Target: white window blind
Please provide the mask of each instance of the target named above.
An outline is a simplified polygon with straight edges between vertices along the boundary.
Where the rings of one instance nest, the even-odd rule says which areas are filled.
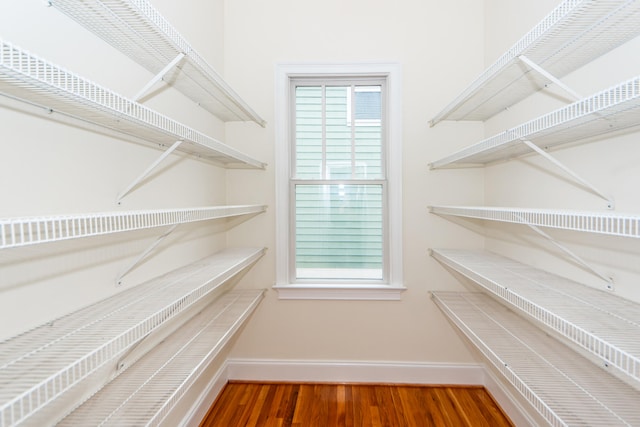
[[[293,201],[291,214],[293,267],[292,276],[297,281],[381,281],[387,279],[386,220],[385,133],[384,124],[384,80],[370,79],[349,81],[330,79],[321,81],[292,79],[293,131],[291,197]]]

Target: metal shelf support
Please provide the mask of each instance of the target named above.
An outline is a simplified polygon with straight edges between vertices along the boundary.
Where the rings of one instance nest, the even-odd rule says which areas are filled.
[[[591,272],[607,282],[606,288],[609,290],[614,290],[613,279],[610,277],[602,273],[581,257],[559,242],[535,225],[529,223],[522,218],[520,218],[523,223],[535,232],[546,239],[555,246],[569,256],[575,261]]]
[[[185,57],[185,53],[179,53],[172,61],[167,64],[167,66],[163,69],[146,84],[133,98],[134,102],[139,102],[150,90],[155,84],[164,79],[164,77],[168,72],[179,64]]]
[[[538,225],[564,229],[595,232],[602,232],[602,230],[598,231],[596,227],[592,229],[589,227],[574,227],[560,226],[561,223],[574,221],[591,225],[599,221],[595,218],[587,219],[587,216],[578,215],[572,220],[567,220],[562,214],[554,215],[553,213],[540,211],[538,214],[525,210],[490,208],[481,208],[449,207],[431,206],[429,209],[431,213],[475,218],[510,222],[525,225],[541,236],[546,239],[586,269],[607,282],[606,286],[608,290],[613,290],[613,279],[602,273],[578,255],[553,238],[533,222],[537,219],[541,219]],[[633,237],[633,230],[624,230],[628,232],[620,234],[629,237]],[[555,217],[550,223],[539,217]],[[604,232],[604,234],[617,234],[615,233],[610,233]],[[529,219],[533,215],[533,221]]]
[[[164,160],[174,151],[180,146],[183,141],[177,141],[170,147],[139,176],[126,187],[122,192],[118,194],[117,199],[117,204],[121,204],[122,199],[134,188],[143,180]]]
[[[525,138],[519,137],[516,136],[518,140],[528,146],[529,148],[543,157],[562,170],[570,176],[576,181],[596,195],[607,201],[607,209],[613,209],[615,205],[613,199],[607,196],[591,184],[558,160],[532,142]]]
[[[122,281],[124,277],[136,267],[163,241],[177,228],[179,224],[177,224],[172,226],[164,233],[160,236],[144,251],[120,274],[116,280],[117,286],[122,285]]]
[[[572,97],[574,101],[580,101],[583,97],[569,87],[560,80],[524,55],[519,55],[518,59],[549,80],[561,88],[566,92]]]

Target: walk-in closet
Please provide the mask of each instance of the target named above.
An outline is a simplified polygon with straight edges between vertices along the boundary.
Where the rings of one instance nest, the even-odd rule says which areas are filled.
[[[489,419],[521,426],[640,426],[640,3],[633,0],[329,0],[319,3],[285,0],[2,0],[0,8],[0,426],[198,426],[208,415],[249,425],[367,425],[483,425]],[[253,414],[237,392],[243,383],[252,391]],[[433,394],[410,395],[420,385]],[[316,410],[295,402],[329,405]],[[434,415],[446,407],[457,416]],[[382,401],[394,408],[386,418]]]

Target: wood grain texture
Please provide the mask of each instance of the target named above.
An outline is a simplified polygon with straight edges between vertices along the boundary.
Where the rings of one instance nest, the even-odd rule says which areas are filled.
[[[242,426],[313,427],[341,426],[348,427],[381,426],[397,427],[432,426],[506,427],[513,425],[484,388],[479,387],[349,384],[310,384],[230,382],[225,387],[199,427],[227,427]]]

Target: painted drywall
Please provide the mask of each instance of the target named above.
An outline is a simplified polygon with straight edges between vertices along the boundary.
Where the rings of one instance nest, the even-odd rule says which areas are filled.
[[[492,206],[536,207],[554,209],[572,209],[600,212],[608,212],[606,201],[572,181],[566,174],[540,156],[533,155],[485,168],[485,204]],[[638,131],[619,136],[601,138],[555,150],[551,154],[594,186],[615,200],[614,212],[636,214],[640,211],[637,184],[640,180],[640,149],[637,143]],[[549,234],[584,259],[600,272],[613,278],[615,294],[640,302],[640,268],[637,261],[640,250],[640,242],[633,239],[551,230]],[[487,248],[535,266],[604,290],[607,284],[604,280],[584,269],[547,241],[524,227],[489,224],[488,231]],[[556,6],[557,2],[552,0],[537,2],[502,0],[488,0],[486,18],[486,61],[490,64]],[[583,96],[587,96],[637,76],[640,71],[640,59],[637,54],[640,44],[640,39],[635,39],[561,79],[565,84]],[[485,136],[488,137],[571,102],[559,87],[553,87],[532,96],[486,122]]]
[[[226,171],[211,164],[178,154],[171,155],[157,171],[116,205],[116,195],[163,153],[153,145],[107,135],[98,130],[87,130],[73,124],[61,124],[56,113],[48,115],[0,97],[0,218],[10,217],[222,205],[226,203]],[[116,286],[115,280],[119,273],[150,245],[164,230],[154,230],[5,250],[0,255],[0,340],[46,322],[172,269],[211,254],[225,246],[226,238],[218,223],[181,226],[153,252],[151,256],[125,278],[122,286]],[[125,96],[132,97],[152,78],[151,74],[43,0],[25,1],[5,1],[0,4],[0,36],[7,41]],[[151,2],[215,68],[223,69],[224,14],[223,1],[201,2],[196,0],[183,2],[159,0]],[[145,101],[146,105],[204,133],[224,141],[224,124],[173,89],[159,88],[155,96]]]
[[[243,359],[462,362],[472,360],[465,346],[429,298],[428,290],[462,288],[458,282],[427,254],[429,247],[482,247],[483,237],[427,213],[427,205],[438,203],[483,202],[482,171],[429,172],[427,164],[452,150],[468,145],[482,134],[482,124],[448,125],[429,128],[428,121],[462,88],[460,82],[467,81],[480,72],[484,64],[483,37],[483,3],[471,0],[449,2],[408,0],[394,1],[325,1],[320,5],[304,1],[280,0],[265,2],[254,0],[226,1],[225,28],[225,76],[269,122],[265,129],[237,124],[227,124],[227,138],[239,147],[251,147],[270,165],[265,172],[253,173],[231,171],[228,175],[228,201],[233,202],[245,201],[275,205],[274,156],[275,146],[286,142],[274,140],[275,67],[281,63],[335,63],[388,62],[399,63],[402,68],[403,195],[404,285],[408,288],[400,301],[279,301],[276,291],[270,289],[231,353],[231,357]],[[269,248],[264,260],[247,274],[241,286],[270,288],[275,282],[275,213],[271,208],[267,214],[253,220],[244,228],[228,232],[229,242],[234,245],[263,244]]]

